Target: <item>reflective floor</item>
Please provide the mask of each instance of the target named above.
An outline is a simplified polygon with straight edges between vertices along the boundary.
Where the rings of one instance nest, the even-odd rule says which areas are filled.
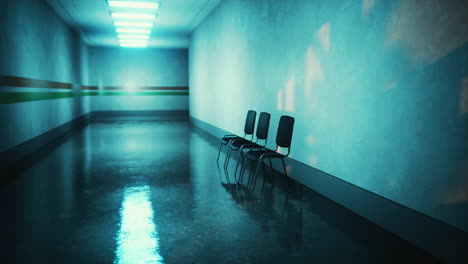
[[[157,121],[146,118],[123,120],[100,120],[89,125],[54,147],[42,151],[35,162],[2,184],[0,192],[1,263],[434,263],[432,257],[304,187],[303,196],[298,195],[295,183],[275,174],[273,185],[269,179],[263,187],[260,177],[255,188],[247,187],[247,176],[242,184],[236,184],[232,174],[235,163],[226,172],[216,165],[217,141],[203,132],[191,127],[186,121]]]

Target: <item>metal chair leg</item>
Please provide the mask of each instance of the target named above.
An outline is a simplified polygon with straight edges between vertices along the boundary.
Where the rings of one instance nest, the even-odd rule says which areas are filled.
[[[231,149],[228,144],[228,153],[226,155],[224,163],[224,168],[227,168],[228,162],[228,161],[230,158],[231,153]]]
[[[217,161],[218,163],[219,159],[221,151],[223,145],[221,142],[220,146],[217,157]]]

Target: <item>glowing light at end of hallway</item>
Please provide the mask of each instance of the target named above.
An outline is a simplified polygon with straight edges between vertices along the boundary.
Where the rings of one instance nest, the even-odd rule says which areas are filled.
[[[137,90],[137,86],[132,82],[127,82],[124,86],[125,90],[129,91],[130,92],[136,91]],[[131,144],[129,144],[129,146],[133,146],[133,150],[136,145],[137,145],[135,139],[131,139],[133,140],[130,140]]]

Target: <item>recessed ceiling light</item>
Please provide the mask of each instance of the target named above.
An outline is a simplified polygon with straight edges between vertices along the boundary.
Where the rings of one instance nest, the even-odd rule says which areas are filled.
[[[147,35],[120,35],[119,33],[118,38],[133,39],[149,39],[149,36]]]
[[[147,47],[147,44],[133,44],[127,43],[129,44],[121,43],[120,46],[123,47],[138,47],[143,48]]]
[[[145,34],[150,34],[152,30],[148,29],[130,28],[118,28],[117,27],[116,32],[121,33],[128,33]]]
[[[127,1],[108,1],[109,6],[112,7],[117,7],[136,8],[153,9],[157,9],[160,7],[160,3],[154,2],[147,2]]]
[[[153,23],[134,22],[127,22],[121,21],[117,21],[113,23],[115,26],[126,27],[136,27],[147,28],[151,28],[153,25]]]
[[[117,13],[113,12],[112,11],[111,16],[115,18],[135,19],[140,19],[151,20],[155,19],[156,15],[155,14],[151,14],[133,13]]]
[[[148,40],[146,39],[119,39],[119,42],[122,43],[132,43],[147,44],[148,42]]]

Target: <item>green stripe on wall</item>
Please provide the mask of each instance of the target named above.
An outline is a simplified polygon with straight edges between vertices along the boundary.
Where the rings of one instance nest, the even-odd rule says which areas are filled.
[[[24,102],[31,101],[48,100],[65,98],[69,98],[73,97],[73,92],[0,92],[0,104],[4,104]]]
[[[175,95],[189,95],[189,92],[109,92],[105,91],[101,92],[91,91],[93,92],[85,92],[81,92],[82,97],[83,96],[154,96]]]

